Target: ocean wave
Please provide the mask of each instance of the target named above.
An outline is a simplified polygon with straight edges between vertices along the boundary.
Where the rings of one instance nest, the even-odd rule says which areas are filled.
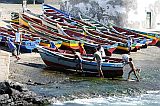
[[[98,98],[84,99],[75,99],[71,101],[67,101],[61,102],[59,101],[52,104],[55,106],[137,106],[141,105],[148,106],[156,106],[160,105],[160,91],[147,91],[147,94],[143,94],[139,96],[133,97],[129,96],[119,97],[114,96],[110,97],[103,98],[103,97]]]

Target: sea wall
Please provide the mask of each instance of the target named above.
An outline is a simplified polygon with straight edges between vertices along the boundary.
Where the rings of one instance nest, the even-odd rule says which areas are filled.
[[[9,53],[8,53],[4,51],[0,50],[0,82],[5,81],[3,80],[8,80],[9,72],[10,58],[10,57]]]
[[[83,13],[90,17],[95,19],[103,23],[108,24],[108,22],[113,23],[117,25],[122,26],[134,28],[160,28],[160,19],[159,21],[160,15],[159,16],[160,10],[160,8],[158,4],[160,4],[160,1],[158,0],[148,0],[150,1],[142,0],[63,0],[63,3],[61,3],[61,10],[65,11],[78,17],[78,12]]]

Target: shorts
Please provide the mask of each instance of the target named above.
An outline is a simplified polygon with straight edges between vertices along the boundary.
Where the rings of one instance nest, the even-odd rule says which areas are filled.
[[[17,49],[15,48],[11,50],[12,54],[12,56],[17,56]]]
[[[102,70],[102,63],[101,62],[97,62],[97,68],[98,72],[100,70]]]
[[[78,60],[78,64],[82,63],[82,60],[78,59],[77,62]]]

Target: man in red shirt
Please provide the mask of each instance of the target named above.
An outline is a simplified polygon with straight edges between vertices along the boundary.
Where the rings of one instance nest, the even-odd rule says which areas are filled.
[[[81,55],[86,54],[86,52],[84,48],[80,42],[79,43],[79,50]]]

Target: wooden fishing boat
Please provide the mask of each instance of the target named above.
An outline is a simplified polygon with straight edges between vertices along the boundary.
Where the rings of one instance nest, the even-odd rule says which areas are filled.
[[[36,39],[38,40],[33,41],[27,40],[22,40],[22,43],[20,47],[21,49],[20,48],[21,52],[27,53],[31,53],[35,48],[36,50],[37,45],[39,45],[40,41],[41,40]]]
[[[125,29],[133,31],[133,32],[141,34],[149,38],[155,39],[156,37],[160,42],[160,35],[158,33],[146,32],[141,31],[137,30],[136,30],[125,28]]]
[[[112,28],[117,31],[120,32],[125,32],[125,34],[129,35],[142,36],[140,37],[151,38],[152,40],[152,42],[149,42],[148,45],[156,45],[157,41],[158,43],[158,38],[149,36],[135,32],[132,31],[124,28],[119,27],[112,25]]]
[[[71,25],[74,25],[78,27],[84,27],[84,26],[88,28],[95,29],[97,28],[95,27],[94,27],[90,24],[82,21],[78,19],[71,17],[71,15],[65,13],[60,10],[53,7],[49,5],[45,4],[42,5],[43,10],[43,14],[45,14],[47,16],[54,16],[51,18],[60,18],[61,21],[69,22]]]
[[[133,41],[134,39],[134,44],[132,44],[132,48],[135,49],[135,48],[138,49],[144,46],[145,45],[151,44],[150,40],[152,39],[147,39],[142,36],[141,36],[137,34],[133,34],[132,32],[132,35],[122,32],[118,32],[118,31],[114,29],[109,26],[104,25],[97,21],[92,18],[89,17],[85,15],[79,14],[81,20],[82,20],[88,23],[92,23],[90,24],[94,26],[98,29],[98,32],[101,32],[108,35],[112,35],[113,37],[117,37],[117,39],[122,39],[127,40],[128,38],[128,37],[132,36]],[[119,47],[120,49],[122,48],[123,50],[123,47]],[[127,49],[126,47],[125,49]]]
[[[97,30],[99,31],[105,31],[109,32],[107,31],[111,29],[107,26],[105,25],[104,25],[101,23],[97,21],[92,18],[89,17],[85,15],[79,14],[79,16],[81,20],[76,19],[72,17],[70,16],[72,15],[63,12],[53,7],[46,4],[44,4],[43,7],[44,14],[51,16],[53,16],[55,18],[60,18],[61,22],[63,19],[69,19],[66,21],[72,21],[70,20],[77,21],[74,23],[78,22],[76,23],[83,23],[83,28],[84,26],[84,25],[92,27],[94,27],[95,30],[99,29]],[[123,36],[117,35],[116,36],[124,38],[122,39],[126,39],[128,38],[127,34],[126,36],[122,35]],[[81,21],[82,20],[84,21]]]
[[[96,41],[98,40],[98,41],[105,41],[105,43],[109,43],[107,42],[108,39],[105,39],[105,38],[98,38],[96,36],[92,36],[95,37],[94,39]],[[109,50],[108,51],[110,52],[109,54],[111,55],[113,51],[116,49],[114,46],[111,46],[112,48],[109,48]],[[112,40],[110,40],[109,42],[112,42],[113,38],[114,40],[119,40],[119,39],[117,39],[115,37],[106,36],[112,38]],[[127,46],[124,46],[125,49],[119,48],[123,50],[127,50],[128,51],[128,47]],[[47,20],[47,24],[44,25],[47,25],[48,23],[53,25],[50,21],[46,19]],[[69,27],[74,28],[76,28],[70,25],[70,26],[69,25],[66,25],[66,26],[69,26]],[[56,21],[52,21],[54,23],[54,26],[56,24]],[[72,35],[75,35],[75,34],[73,34],[73,32],[72,32]],[[119,46],[122,46],[122,44],[120,44]],[[44,23],[44,21],[42,23]],[[116,43],[115,41],[114,43]],[[64,24],[61,24],[64,25]],[[100,43],[100,42],[97,42]],[[137,46],[140,47],[140,46]],[[97,33],[96,33],[97,34]],[[77,34],[76,34],[77,35]],[[93,40],[93,39],[92,39]],[[102,42],[101,42],[102,43]],[[65,43],[64,43],[65,44]],[[112,43],[113,44],[113,43]],[[77,44],[78,45],[78,44]],[[114,47],[114,48],[113,47]],[[135,48],[135,47],[134,48]],[[107,53],[108,54],[108,53]]]
[[[25,14],[23,14],[21,15],[21,20],[23,20],[24,22],[21,22],[22,23],[22,25],[24,25],[30,28],[31,30],[33,30],[39,33],[39,34],[43,34],[45,38],[47,36],[45,34],[46,31],[48,31],[48,33],[51,33],[49,35],[52,35],[52,39],[54,38],[54,39],[61,39],[61,37],[64,37],[64,36],[55,32],[52,31],[49,31],[49,30],[45,29],[46,27],[42,24],[42,21],[40,19],[37,18],[31,18]],[[62,46],[66,46],[66,48],[78,49],[80,47],[78,46],[78,41],[73,41],[73,40],[76,40],[76,39],[67,36],[65,36],[65,38],[67,38],[67,40],[65,40],[63,39],[63,43],[62,43]],[[31,25],[29,25],[29,22],[35,23],[34,23],[39,25],[39,27],[37,26],[37,28],[41,28],[39,30],[41,30],[42,32],[36,30],[35,29],[34,27],[31,27]],[[42,45],[49,46],[48,44],[41,43]],[[51,36],[47,37],[47,38],[51,39],[51,38],[48,38],[51,37]],[[72,41],[68,41],[68,39]],[[56,36],[53,36],[53,35],[56,35]],[[61,36],[59,37],[59,36]],[[43,26],[42,26],[43,25]],[[41,26],[41,27],[40,26]],[[45,28],[44,28],[45,27]],[[42,30],[43,30],[43,31]],[[58,36],[58,37],[57,37]]]
[[[61,43],[65,45],[65,46],[73,46],[70,48],[77,49],[79,48],[78,43],[78,42],[76,40],[77,40],[76,38],[69,36],[66,34],[64,34],[64,32],[61,34],[54,31],[57,29],[53,29],[53,28],[49,30],[48,29],[50,28],[47,27],[48,28],[43,28],[47,26],[43,25],[42,23],[43,27],[40,27],[40,25],[36,26],[36,25],[37,24],[33,25],[33,22],[31,26],[33,26],[31,28],[36,31],[41,30],[42,30],[42,31],[38,31],[42,34],[42,32],[44,32],[46,35],[46,33],[51,36],[54,37],[56,37],[58,39],[65,40],[65,43]],[[77,43],[72,43],[72,45],[71,44],[67,44],[68,42],[68,40],[75,40]],[[113,46],[112,44],[111,47],[110,45],[111,49],[110,52],[112,52],[116,49],[115,47],[116,45]],[[87,43],[86,41],[88,47],[89,44],[88,41]],[[40,28],[36,30],[35,28]],[[91,46],[95,44],[90,44]],[[98,45],[95,45],[96,48]],[[109,46],[107,46],[106,45],[107,49]],[[76,33],[75,35],[77,35]],[[98,40],[97,38],[96,40]],[[113,53],[111,53],[109,53],[111,54]],[[79,41],[79,38],[78,40]]]
[[[21,25],[22,27],[22,25],[27,27],[28,28],[29,27],[28,22],[30,22],[28,21],[33,22],[37,24],[40,24],[41,26],[42,22],[41,19],[37,17],[31,17],[27,15],[29,14],[25,14],[23,12],[20,16],[19,23]]]
[[[27,37],[29,37],[27,38],[33,41],[35,37],[36,38],[40,38],[41,40],[39,45],[48,47],[52,47],[51,44],[52,41],[56,47],[59,48],[61,47],[62,43],[62,41],[54,39],[50,39],[46,37],[36,33],[23,26],[18,25],[13,23],[11,23],[11,25],[12,29],[16,30],[17,28],[21,28],[21,31],[24,32],[24,30],[27,34],[27,36],[26,35],[25,33],[25,37]]]
[[[53,17],[56,18],[54,17],[59,18],[66,19],[63,17],[61,16],[69,17],[69,15],[67,16],[68,15],[64,13],[59,10],[57,10],[57,9],[53,7],[53,9],[51,6],[45,5],[44,7],[44,11],[48,13],[47,15],[55,16]],[[106,27],[105,26],[95,21],[93,21],[97,23],[94,23],[95,24],[97,25],[93,25],[93,23],[88,23],[86,23],[82,21],[72,18],[69,19],[72,19],[77,22],[82,24],[87,25],[90,27],[91,27],[95,26],[97,29],[100,28],[102,29],[103,26],[103,30],[104,29],[108,28]],[[145,44],[138,43],[137,45],[135,44],[134,43],[132,47],[134,51],[134,49],[136,49],[138,49],[136,50],[140,49],[141,46]],[[113,40],[113,39],[116,40],[120,40],[112,36],[107,35],[109,36],[106,35],[105,37],[108,37]],[[127,50],[128,52],[128,47],[124,47],[125,48],[123,49],[123,47],[119,47],[120,48],[118,49]],[[97,35],[101,35],[103,34],[99,34]],[[50,20],[45,19],[48,21]],[[118,45],[121,46],[123,45]]]
[[[47,66],[52,67],[54,68],[52,69],[63,69],[60,71],[64,71],[70,73],[69,69],[73,69],[71,70],[75,72],[77,71],[74,71],[76,65],[76,61],[73,54],[62,53],[58,51],[52,51],[42,47],[38,47],[38,49],[42,59]],[[112,60],[111,62],[109,58],[105,60],[104,61],[102,64],[102,68],[104,75],[104,77],[112,77],[110,78],[117,77],[122,77],[123,73],[123,63],[119,62],[121,61],[117,62]],[[97,63],[93,61],[90,60],[94,58],[93,57],[89,58],[84,58],[83,56],[82,66],[83,64],[83,72],[78,72],[80,73],[84,73],[82,74],[96,76],[98,74],[97,71]],[[69,70],[66,70],[67,69]]]
[[[86,41],[91,42],[99,44],[105,45],[104,44],[102,44],[102,42],[100,42],[101,40],[95,36],[87,36],[83,34],[83,28],[77,27],[72,25],[61,23],[63,22],[54,21],[54,20],[49,18],[45,16],[43,16],[42,18],[43,22],[42,20],[43,24],[44,24],[49,27],[51,27],[47,29],[56,28],[57,30],[57,23],[63,26],[61,27],[64,28],[64,32],[73,37],[81,40],[83,39],[84,40],[88,40]],[[107,53],[105,54],[111,55],[116,48],[117,47],[117,43],[116,45],[114,41],[113,43],[110,39],[109,42],[108,39],[105,39],[105,42],[108,42],[106,43],[105,44],[106,45],[111,45],[109,46],[111,47],[107,46],[107,51],[106,51]],[[70,29],[66,27],[70,27],[72,29]],[[73,35],[75,36],[72,36]]]
[[[62,40],[63,41],[62,46],[66,46],[66,48],[77,49],[79,48],[78,43],[80,42],[78,41],[77,40],[77,39],[67,36],[57,33],[45,28],[45,27],[38,25],[37,25],[33,23],[29,23],[30,28],[36,32],[50,39],[54,38],[52,39]]]
[[[44,24],[48,26],[48,28],[46,29],[55,30],[54,28],[58,29],[58,30],[62,32],[59,32],[65,35],[69,35],[71,37],[76,38],[76,39],[81,41],[82,39],[84,43],[85,42],[90,42],[104,45],[103,47],[105,48],[106,52],[106,54],[111,55],[116,48],[117,46],[117,44],[114,44],[117,42],[108,41],[108,39],[97,38],[96,36],[87,36],[77,31],[69,30],[65,28],[64,30],[59,24],[56,25],[58,26],[56,26],[52,24],[48,25],[50,22],[47,24],[48,23]],[[83,45],[85,46],[85,49],[90,49],[91,47],[90,45],[89,48],[87,48],[88,44]],[[108,46],[105,46],[106,45]]]

